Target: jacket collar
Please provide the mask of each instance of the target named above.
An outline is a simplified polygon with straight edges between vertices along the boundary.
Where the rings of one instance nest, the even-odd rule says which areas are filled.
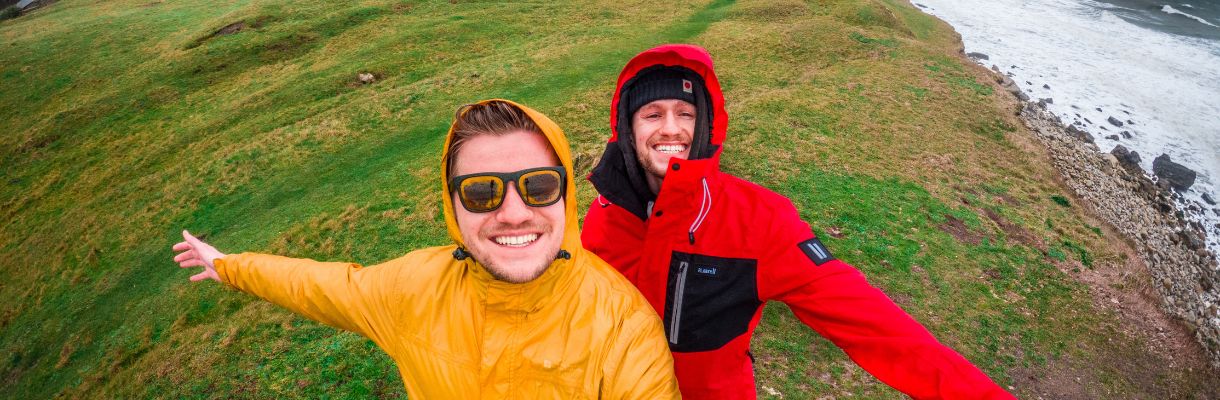
[[[510,283],[496,279],[480,264],[470,258],[463,260],[461,264],[475,284],[476,289],[489,311],[502,312],[534,313],[546,306],[555,303],[554,296],[573,283],[582,271],[576,267],[575,259],[584,250],[576,252],[571,259],[556,259],[537,279],[524,283]]]

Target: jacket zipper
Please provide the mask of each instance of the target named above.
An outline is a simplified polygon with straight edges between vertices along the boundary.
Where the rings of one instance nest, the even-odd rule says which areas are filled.
[[[688,262],[682,261],[679,265],[679,270],[675,290],[670,325],[670,344],[678,344],[678,337],[686,278],[688,267]]]

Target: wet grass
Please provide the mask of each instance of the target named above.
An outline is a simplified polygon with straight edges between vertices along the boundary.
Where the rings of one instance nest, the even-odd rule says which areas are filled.
[[[937,335],[1006,385],[1020,368],[1036,370],[1054,358],[1147,360],[1138,343],[1106,327],[1115,317],[1093,309],[1082,287],[1054,266],[1063,262],[1093,263],[1114,258],[1079,207],[1058,207],[1051,199],[1064,191],[1019,136],[1011,111],[1002,108],[981,70],[964,64],[951,29],[906,4],[894,1],[768,2],[692,1],[660,16],[644,3],[605,2],[600,4],[379,1],[353,3],[248,1],[64,1],[0,24],[0,164],[4,165],[0,198],[0,322],[0,393],[16,398],[405,397],[393,362],[364,338],[323,327],[216,285],[194,285],[169,261],[178,230],[187,226],[226,251],[265,251],[294,256],[376,263],[417,248],[445,243],[437,181],[441,138],[456,106],[490,96],[517,99],[552,116],[568,133],[583,177],[604,146],[609,96],[619,69],[633,54],[660,43],[689,42],[706,46],[716,59],[732,117],[724,169],[788,195],[835,254],[855,265]],[[776,304],[769,306],[755,342],[759,383],[791,398],[854,394],[875,398],[896,396]],[[1099,365],[1107,389],[1129,390],[1131,372]],[[1029,233],[1017,236],[987,216],[989,211]],[[593,198],[590,185],[579,186],[583,204]],[[355,79],[363,71],[378,77],[369,85]],[[245,26],[217,35],[238,21]]]

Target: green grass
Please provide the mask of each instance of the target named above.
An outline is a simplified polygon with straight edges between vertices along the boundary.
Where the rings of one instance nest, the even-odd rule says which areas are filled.
[[[723,168],[785,194],[838,257],[852,263],[945,342],[975,362],[997,380],[1025,391],[1021,371],[1046,371],[1055,360],[1090,365],[1089,381],[1113,393],[1141,393],[1135,375],[1163,376],[1157,385],[1192,387],[1201,372],[1163,372],[1158,362],[1138,362],[1149,373],[1095,360],[1153,360],[1145,345],[1112,329],[1117,317],[1093,308],[1085,287],[1060,270],[1069,260],[1100,268],[1116,257],[1078,207],[1060,207],[1044,200],[1063,192],[1038,154],[1019,145],[1019,125],[993,92],[985,73],[954,54],[959,43],[950,28],[902,1],[689,1],[662,13],[644,3],[362,1],[354,4],[311,1],[63,1],[0,24],[0,163],[4,165],[0,195],[0,319],[0,398],[406,397],[393,362],[366,339],[306,321],[250,297],[212,284],[191,285],[170,260],[179,229],[189,228],[225,251],[268,251],[293,256],[376,263],[413,249],[446,243],[439,200],[439,146],[456,106],[492,96],[516,99],[552,116],[568,133],[583,177],[604,147],[609,99],[619,67],[641,50],[666,42],[698,43],[713,52],[728,101],[731,124]],[[792,398],[835,396],[895,397],[895,393],[853,365],[846,356],[775,304],[768,307],[754,344],[760,384]],[[992,212],[1049,245],[1045,250],[1000,226],[986,215]],[[247,27],[231,35],[211,35],[238,20]],[[579,184],[578,197],[586,205],[593,197],[591,185]],[[379,76],[371,85],[356,81],[362,71]]]

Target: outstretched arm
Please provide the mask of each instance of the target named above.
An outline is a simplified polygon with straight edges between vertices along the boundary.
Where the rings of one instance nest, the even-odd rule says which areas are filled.
[[[868,283],[863,274],[853,267],[837,259],[815,238],[807,224],[800,220],[793,208],[789,218],[780,218],[775,232],[776,246],[764,259],[760,274],[760,296],[785,302],[800,320],[844,350],[860,366],[886,384],[916,399],[1009,399],[1014,398],[998,386],[966,359],[934,338],[932,334],[879,290]]]
[[[226,255],[183,230],[184,241],[173,246],[174,251],[182,251],[174,259],[182,267],[204,267],[203,271],[192,276],[191,281],[210,279],[217,280],[286,308],[305,317],[334,327],[359,333],[376,341],[374,324],[389,321],[385,317],[384,286],[392,284],[394,276],[386,276],[388,271],[376,268],[366,269],[356,264],[326,262],[250,253]]]

